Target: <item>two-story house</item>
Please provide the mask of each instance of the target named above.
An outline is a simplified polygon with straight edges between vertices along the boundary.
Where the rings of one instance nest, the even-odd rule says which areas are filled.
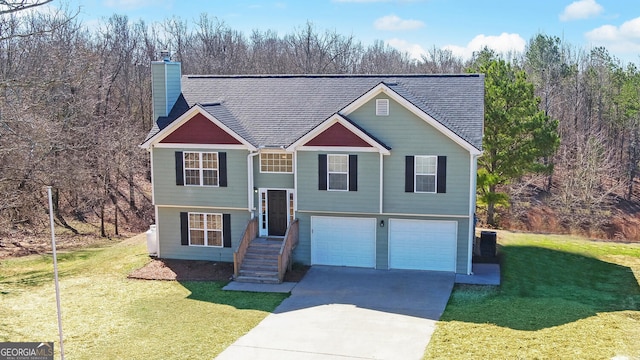
[[[234,262],[234,252],[245,251],[244,238],[256,236],[280,240],[295,223],[298,243],[293,252],[293,260],[304,264],[446,271],[471,274],[476,185],[477,159],[482,150],[484,91],[484,76],[477,74],[447,75],[251,75],[219,76],[181,75],[180,63],[167,60],[152,63],[154,126],[142,146],[150,152],[159,257]]]

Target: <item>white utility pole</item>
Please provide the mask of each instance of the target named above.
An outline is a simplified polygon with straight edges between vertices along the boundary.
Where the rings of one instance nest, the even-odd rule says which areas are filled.
[[[55,236],[53,208],[52,195],[52,187],[48,185],[48,196],[49,206],[50,222],[51,232],[52,246],[52,250],[54,269],[54,278],[56,295],[57,311],[58,326],[59,332],[59,336],[61,359],[64,360],[63,332],[62,330],[61,313],[60,299],[59,284],[58,273],[57,260],[56,247]]]

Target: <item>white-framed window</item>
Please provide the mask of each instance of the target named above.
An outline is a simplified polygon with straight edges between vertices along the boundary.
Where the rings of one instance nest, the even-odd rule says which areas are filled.
[[[338,154],[327,154],[327,174],[328,178],[327,185],[327,190],[349,191],[348,181],[349,175],[349,159],[348,155]]]
[[[260,153],[260,173],[293,173],[293,155],[290,153]]]
[[[431,193],[435,193],[437,188],[437,156],[415,156],[415,192]]]
[[[219,186],[218,152],[183,152],[184,166],[184,184],[190,186]]]
[[[189,246],[200,246],[223,247],[223,218],[222,214],[210,213],[188,213],[189,222]]]
[[[387,99],[376,99],[376,116],[388,116],[389,114],[389,100]]]

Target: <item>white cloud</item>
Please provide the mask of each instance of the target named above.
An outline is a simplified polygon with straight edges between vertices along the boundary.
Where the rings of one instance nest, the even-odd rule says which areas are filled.
[[[563,13],[559,17],[561,21],[568,21],[582,19],[587,19],[599,15],[604,10],[603,7],[594,0],[578,0],[580,1],[575,1],[566,7],[565,8]]]
[[[640,51],[640,17],[633,19],[625,22],[618,27],[613,25],[604,25],[586,33],[585,36],[594,46],[604,46],[609,50],[615,53],[635,55]]]
[[[403,30],[411,30],[420,28],[424,26],[424,24],[422,21],[409,19],[402,19],[394,14],[388,15],[375,20],[374,25],[376,29],[381,30],[388,30],[392,31]]]
[[[498,36],[487,36],[483,34],[478,35],[471,40],[466,46],[448,45],[444,46],[443,49],[450,50],[455,55],[466,59],[471,57],[473,53],[487,47],[494,50],[499,53],[518,52],[524,51],[526,42],[519,34],[513,34],[503,33]]]
[[[385,41],[386,44],[399,50],[403,52],[407,52],[413,59],[421,59],[421,56],[427,52],[418,44],[413,44],[408,42],[408,41],[396,38],[394,38],[389,40]]]

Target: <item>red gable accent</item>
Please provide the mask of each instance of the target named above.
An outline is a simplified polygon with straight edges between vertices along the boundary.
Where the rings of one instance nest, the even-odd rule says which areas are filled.
[[[203,115],[198,113],[162,140],[161,143],[203,144],[242,144],[228,133],[208,119]]]
[[[337,122],[331,126],[305,144],[305,146],[330,146],[353,147],[372,147],[372,146],[341,124]]]

